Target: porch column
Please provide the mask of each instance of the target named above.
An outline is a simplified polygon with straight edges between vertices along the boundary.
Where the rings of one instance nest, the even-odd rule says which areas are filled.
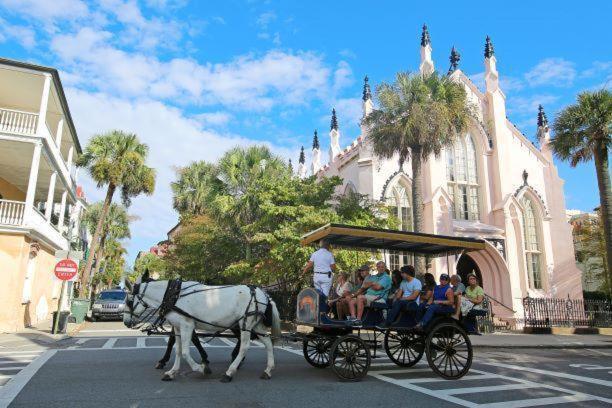
[[[67,193],[67,188],[63,193],[61,198],[60,211],[58,226],[59,231],[62,232],[64,225],[65,211],[66,207]]]
[[[37,131],[37,135],[42,136],[44,130],[46,126],[46,116],[48,104],[49,94],[50,89],[51,75],[45,72],[44,77],[44,82],[43,86],[40,106],[38,118]]]
[[[39,142],[34,144],[34,148],[30,172],[29,177],[28,186],[26,194],[24,218],[27,218],[33,209],[38,175],[41,155],[42,144]]]
[[[58,148],[59,150],[61,143],[63,134],[63,130],[64,120],[63,118],[59,120],[56,133],[56,137],[55,141]]]
[[[55,189],[55,185],[56,181],[57,173],[55,170],[51,175],[50,180],[45,210],[45,217],[47,220],[47,222],[50,222],[53,208],[53,200]]]
[[[74,146],[71,146],[69,150],[67,160],[66,162],[69,173],[71,173],[73,165],[73,160]]]

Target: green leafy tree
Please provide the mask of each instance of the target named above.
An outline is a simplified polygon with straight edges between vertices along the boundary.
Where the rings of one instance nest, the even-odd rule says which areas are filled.
[[[605,260],[605,243],[604,234],[600,217],[584,217],[572,221],[574,240],[576,255],[576,260],[583,271],[585,280],[603,283],[597,290],[603,293],[609,293],[609,288],[610,284],[606,273]]]
[[[612,130],[612,92],[606,89],[596,91],[579,93],[576,104],[568,106],[557,115],[553,124],[555,136],[551,143],[553,150],[558,158],[565,161],[569,161],[571,166],[575,168],[579,163],[594,160],[598,183],[600,199],[600,213],[603,226],[606,251],[607,281],[612,282],[612,192],[609,165],[609,152]]]
[[[180,214],[199,215],[204,214],[221,187],[221,182],[216,179],[216,169],[214,165],[202,161],[198,161],[178,170],[178,180],[170,184],[173,192],[173,201],[174,207]]]
[[[398,156],[400,168],[410,158],[412,169],[412,195],[414,228],[415,232],[423,232],[424,228],[422,186],[422,163],[432,156],[439,156],[443,149],[452,145],[458,136],[466,131],[472,112],[467,102],[466,93],[462,85],[436,73],[424,77],[420,74],[398,73],[394,83],[381,83],[375,91],[379,107],[366,117],[365,123],[368,128],[368,135],[376,155],[387,160]],[[419,270],[425,268],[420,261]]]
[[[81,279],[79,294],[82,298],[86,292],[95,254],[98,248],[103,228],[115,191],[119,189],[125,206],[129,205],[131,197],[144,193],[149,195],[153,193],[155,181],[155,171],[146,165],[148,150],[147,145],[139,142],[136,135],[117,131],[112,131],[108,133],[96,135],[92,138],[77,162],[78,166],[87,168],[90,175],[99,187],[107,186],[107,190],[98,222],[94,232],[85,267]]]
[[[137,259],[134,265],[134,272],[139,276],[143,274],[147,270],[151,273],[157,273],[164,278],[166,275],[167,263],[165,259],[153,253],[147,253]]]

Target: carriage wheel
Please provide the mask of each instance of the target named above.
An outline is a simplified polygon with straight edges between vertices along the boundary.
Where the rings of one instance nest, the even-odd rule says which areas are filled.
[[[471,342],[466,332],[456,324],[447,322],[434,326],[427,337],[425,344],[425,349],[429,365],[435,373],[446,379],[458,379],[464,376],[469,370],[471,366],[473,353]]]
[[[371,361],[371,357],[369,348],[363,340],[356,336],[352,335],[345,335],[337,339],[331,347],[330,356],[330,363],[333,370],[340,379],[346,381],[359,381],[367,374]]]
[[[306,361],[314,367],[319,368],[325,368],[329,366],[329,352],[332,344],[332,340],[322,337],[318,337],[314,339],[305,339],[303,342],[303,353]]]
[[[386,331],[384,341],[384,346],[387,356],[397,365],[403,367],[410,367],[415,365],[422,357],[425,350],[423,337],[414,333],[406,331],[401,331],[393,332],[389,330]]]

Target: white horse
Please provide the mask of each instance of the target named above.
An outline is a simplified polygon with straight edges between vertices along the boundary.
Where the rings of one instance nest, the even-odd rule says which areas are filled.
[[[240,348],[238,354],[222,377],[220,382],[230,382],[249,348],[251,340],[251,333],[255,334],[265,347],[267,352],[267,366],[260,378],[269,380],[274,366],[273,339],[280,338],[280,318],[275,303],[259,288],[252,288],[246,285],[218,286],[210,286],[194,282],[187,281],[182,283],[180,295],[175,305],[165,316],[166,321],[173,326],[177,339],[176,345],[177,351],[173,367],[165,373],[162,379],[168,381],[174,379],[180,370],[181,355],[192,369],[203,374],[210,372],[205,361],[198,365],[192,358],[189,351],[190,343],[194,329],[210,332],[222,331],[227,328],[238,327],[240,331]],[[151,321],[150,311],[159,314],[169,281],[147,281],[142,278],[133,286],[126,280],[126,285],[131,292],[128,296],[127,306],[124,312],[124,324],[131,328],[145,320]],[[264,319],[266,308],[271,320],[272,339],[268,334]]]

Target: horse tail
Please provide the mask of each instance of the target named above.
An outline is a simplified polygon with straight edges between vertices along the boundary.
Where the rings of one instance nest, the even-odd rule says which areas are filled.
[[[275,303],[271,298],[269,301],[272,308],[272,324],[271,328],[272,334],[272,339],[274,343],[281,338],[281,321],[279,313]]]

